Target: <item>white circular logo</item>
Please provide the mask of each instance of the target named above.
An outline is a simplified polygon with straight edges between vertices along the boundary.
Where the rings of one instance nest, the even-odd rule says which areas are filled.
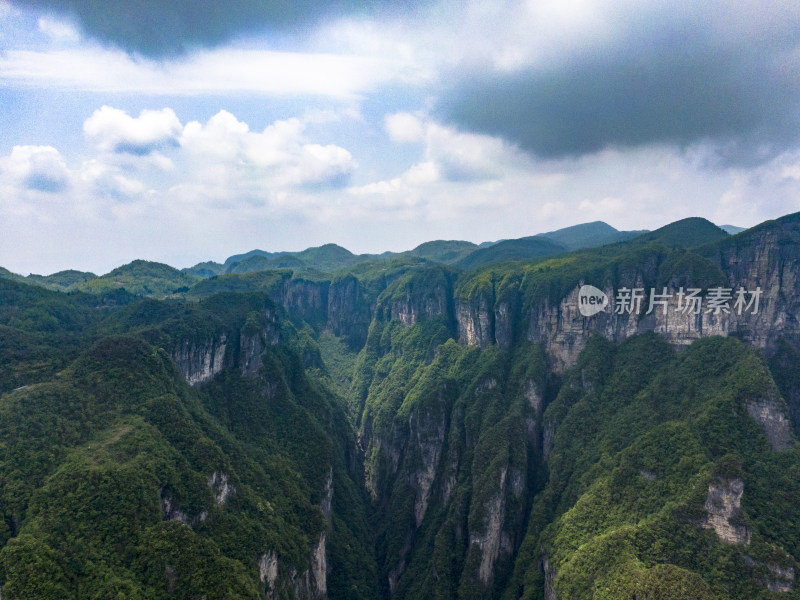
[[[579,311],[584,317],[589,317],[603,311],[609,303],[608,296],[601,290],[596,287],[589,285],[583,285],[580,289],[578,295],[578,305]]]

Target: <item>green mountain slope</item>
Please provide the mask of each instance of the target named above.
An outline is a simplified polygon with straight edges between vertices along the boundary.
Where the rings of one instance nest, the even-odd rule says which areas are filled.
[[[71,291],[77,289],[87,282],[96,278],[95,274],[87,272],[83,272],[75,270],[65,270],[47,276],[29,275],[25,281],[51,289],[61,291]]]
[[[728,233],[705,219],[694,217],[675,222],[649,233],[644,234],[636,238],[636,242],[643,243],[655,242],[670,247],[688,248],[728,237]]]
[[[309,380],[293,347],[300,348],[293,328],[284,329],[264,315],[275,314],[271,303],[263,294],[211,298],[197,307],[145,301],[98,315],[89,309],[86,321],[74,325],[80,356],[57,376],[0,396],[0,430],[4,431],[0,467],[0,500],[5,524],[0,536],[0,579],[5,598],[125,597],[130,598],[192,597],[202,593],[211,597],[261,598],[267,592],[293,595],[302,589],[338,591],[339,597],[371,597],[374,584],[361,488],[353,452],[355,442],[344,413],[325,385]],[[230,355],[220,378],[200,391],[189,387],[175,366],[176,349],[191,347],[219,334],[244,351]],[[333,570],[326,577],[313,553],[321,547]],[[251,344],[266,344],[257,355],[247,358]],[[286,341],[277,345],[263,337],[275,335]],[[267,564],[275,564],[275,575],[263,574]],[[92,331],[103,337],[91,346]],[[105,337],[118,330],[129,335]]]
[[[541,235],[476,249],[467,243],[435,242],[413,255],[362,258],[333,245],[285,255],[249,254],[236,264],[268,265],[303,260],[303,267],[197,277],[143,260],[82,284],[101,293],[48,291],[29,278],[0,277],[0,590],[5,598],[284,598],[629,600],[687,598],[726,600],[797,598],[800,593],[800,448],[796,437],[800,421],[800,213],[729,236],[703,219],[688,219],[628,241],[569,251]],[[682,288],[762,290],[757,311],[683,311]],[[599,287],[611,299],[607,309],[589,317],[579,311],[579,288],[587,283]],[[657,291],[664,304],[615,311],[619,290]],[[585,233],[609,231],[601,225],[569,232],[574,243]],[[442,264],[469,250],[454,266]],[[63,284],[82,275],[66,272]]]
[[[448,240],[436,240],[421,244],[406,254],[423,258],[430,260],[447,264],[454,264],[474,251],[479,247],[475,244],[467,241]]]
[[[765,588],[785,585],[790,579],[782,574],[796,567],[800,509],[789,499],[800,491],[800,449],[789,433],[787,421],[779,428],[755,416],[763,413],[785,414],[786,408],[763,361],[736,340],[715,338],[699,341],[678,356],[657,337],[634,338],[617,349],[597,337],[583,352],[575,369],[566,375],[562,391],[544,415],[544,427],[556,432],[546,447],[550,479],[533,506],[527,537],[517,560],[514,594],[535,599],[547,587],[559,598],[595,598],[600,589],[604,598],[658,597],[663,598],[770,598]],[[534,564],[537,559],[547,565],[542,573]]]
[[[182,269],[184,273],[202,278],[207,278],[222,274],[225,272],[225,266],[219,263],[212,261],[205,261],[197,264],[191,267]]]
[[[502,241],[487,247],[476,250],[454,264],[465,271],[501,262],[532,259],[561,253],[566,251],[566,247],[552,241],[533,236],[533,237]]]
[[[540,234],[536,237],[544,237],[571,250],[596,247],[632,239],[647,232],[641,231],[619,231],[601,220],[596,222],[586,223],[564,228],[551,232]]]
[[[121,266],[102,276],[88,280],[77,286],[78,290],[96,294],[118,289],[124,289],[135,295],[151,296],[161,298],[186,291],[200,279],[196,276],[190,275],[165,264],[141,260],[136,260],[128,264]]]

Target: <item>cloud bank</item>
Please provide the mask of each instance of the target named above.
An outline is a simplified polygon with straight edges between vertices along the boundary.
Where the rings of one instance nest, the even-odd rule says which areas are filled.
[[[500,39],[494,52],[480,58],[468,54],[450,71],[454,82],[441,96],[439,116],[465,129],[501,136],[544,158],[584,155],[610,147],[636,147],[651,144],[689,145],[706,141],[716,144],[722,160],[759,162],[798,143],[800,136],[800,4],[783,0],[733,4],[714,0],[710,2],[643,3],[615,2],[605,4],[605,13],[581,12],[581,2],[572,2],[576,12],[568,18],[573,33],[554,35],[533,10],[518,17],[530,26],[529,38],[520,38],[511,53]]]
[[[321,2],[310,0],[230,0],[224,3],[216,0],[106,0],[99,2],[87,2],[83,0],[13,0],[14,4],[59,12],[73,17],[88,35],[127,51],[150,57],[163,58],[174,57],[199,48],[217,46],[239,35],[270,29],[279,31],[290,30],[296,33],[312,26],[327,18],[350,15],[371,14],[382,9],[391,11],[408,10],[423,2],[380,0],[328,0]]]

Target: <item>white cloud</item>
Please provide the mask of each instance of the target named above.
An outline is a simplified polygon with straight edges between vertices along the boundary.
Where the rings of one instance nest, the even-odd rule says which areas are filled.
[[[83,130],[87,137],[103,151],[141,155],[147,155],[160,148],[176,144],[182,130],[182,125],[173,111],[167,107],[161,110],[143,110],[138,118],[131,117],[124,111],[107,106],[103,106],[84,122]]]
[[[279,95],[317,95],[343,99],[357,96],[398,78],[398,65],[389,57],[234,49],[226,48],[195,53],[181,60],[164,63],[133,58],[121,52],[97,47],[80,48],[45,51],[11,49],[0,55],[0,78],[6,85],[41,86],[104,92],[162,95],[195,95],[243,92]]]
[[[385,126],[391,140],[400,143],[422,141],[424,134],[423,125],[417,116],[407,113],[397,113],[385,116]]]
[[[58,193],[63,191],[69,186],[70,174],[63,159],[57,149],[50,146],[14,146],[10,155],[0,160],[0,174],[8,178],[12,182],[26,190],[31,190],[50,193]]]
[[[411,142],[424,142],[424,158],[426,162],[436,166],[436,171],[442,178],[454,181],[475,181],[496,178],[508,167],[521,164],[530,165],[529,160],[523,156],[514,148],[500,139],[491,136],[461,132],[457,130],[409,113],[395,113],[385,117],[385,127],[391,140],[398,143]]]
[[[194,161],[201,165],[206,164],[218,181],[220,177],[238,187],[257,184],[268,190],[288,187],[326,185],[340,186],[358,166],[349,151],[336,145],[322,145],[309,142],[305,136],[305,122],[296,118],[275,122],[260,133],[251,131],[246,123],[238,121],[233,115],[222,110],[204,125],[197,122],[189,122],[184,129],[180,142],[182,149],[191,154]]]
[[[69,23],[57,20],[49,16],[41,16],[37,22],[39,31],[55,42],[76,42],[80,40],[80,35],[75,27]],[[2,8],[0,8],[0,15],[2,15]]]

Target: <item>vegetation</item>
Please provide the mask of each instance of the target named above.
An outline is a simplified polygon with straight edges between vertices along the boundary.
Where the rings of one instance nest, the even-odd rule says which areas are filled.
[[[466,242],[433,242],[401,255],[366,258],[332,245],[291,254],[254,253],[182,271],[139,260],[100,278],[72,270],[45,277],[0,273],[0,585],[4,599],[119,598],[290,598],[313,596],[313,550],[325,541],[327,598],[540,599],[684,599],[740,600],[799,597],[800,549],[800,447],[795,440],[800,419],[800,350],[792,326],[759,351],[734,338],[705,337],[678,351],[657,334],[633,335],[618,345],[600,336],[533,343],[530,315],[557,305],[582,282],[615,288],[633,280],[643,286],[713,286],[733,282],[750,263],[789,271],[797,265],[800,217],[792,215],[733,236],[720,235],[704,220],[688,220],[628,241],[568,252],[546,239],[513,240],[478,249]],[[484,349],[457,343],[469,322],[489,332]],[[575,245],[609,229],[594,227],[561,233]],[[727,543],[708,515],[713,507],[726,509]],[[566,368],[553,355],[573,342],[578,346]],[[503,316],[511,330],[503,342],[493,336]]]
[[[597,247],[609,244],[633,239],[648,232],[644,231],[620,231],[601,221],[597,221],[564,228],[553,232],[538,234],[570,250],[576,250],[586,248]]]

